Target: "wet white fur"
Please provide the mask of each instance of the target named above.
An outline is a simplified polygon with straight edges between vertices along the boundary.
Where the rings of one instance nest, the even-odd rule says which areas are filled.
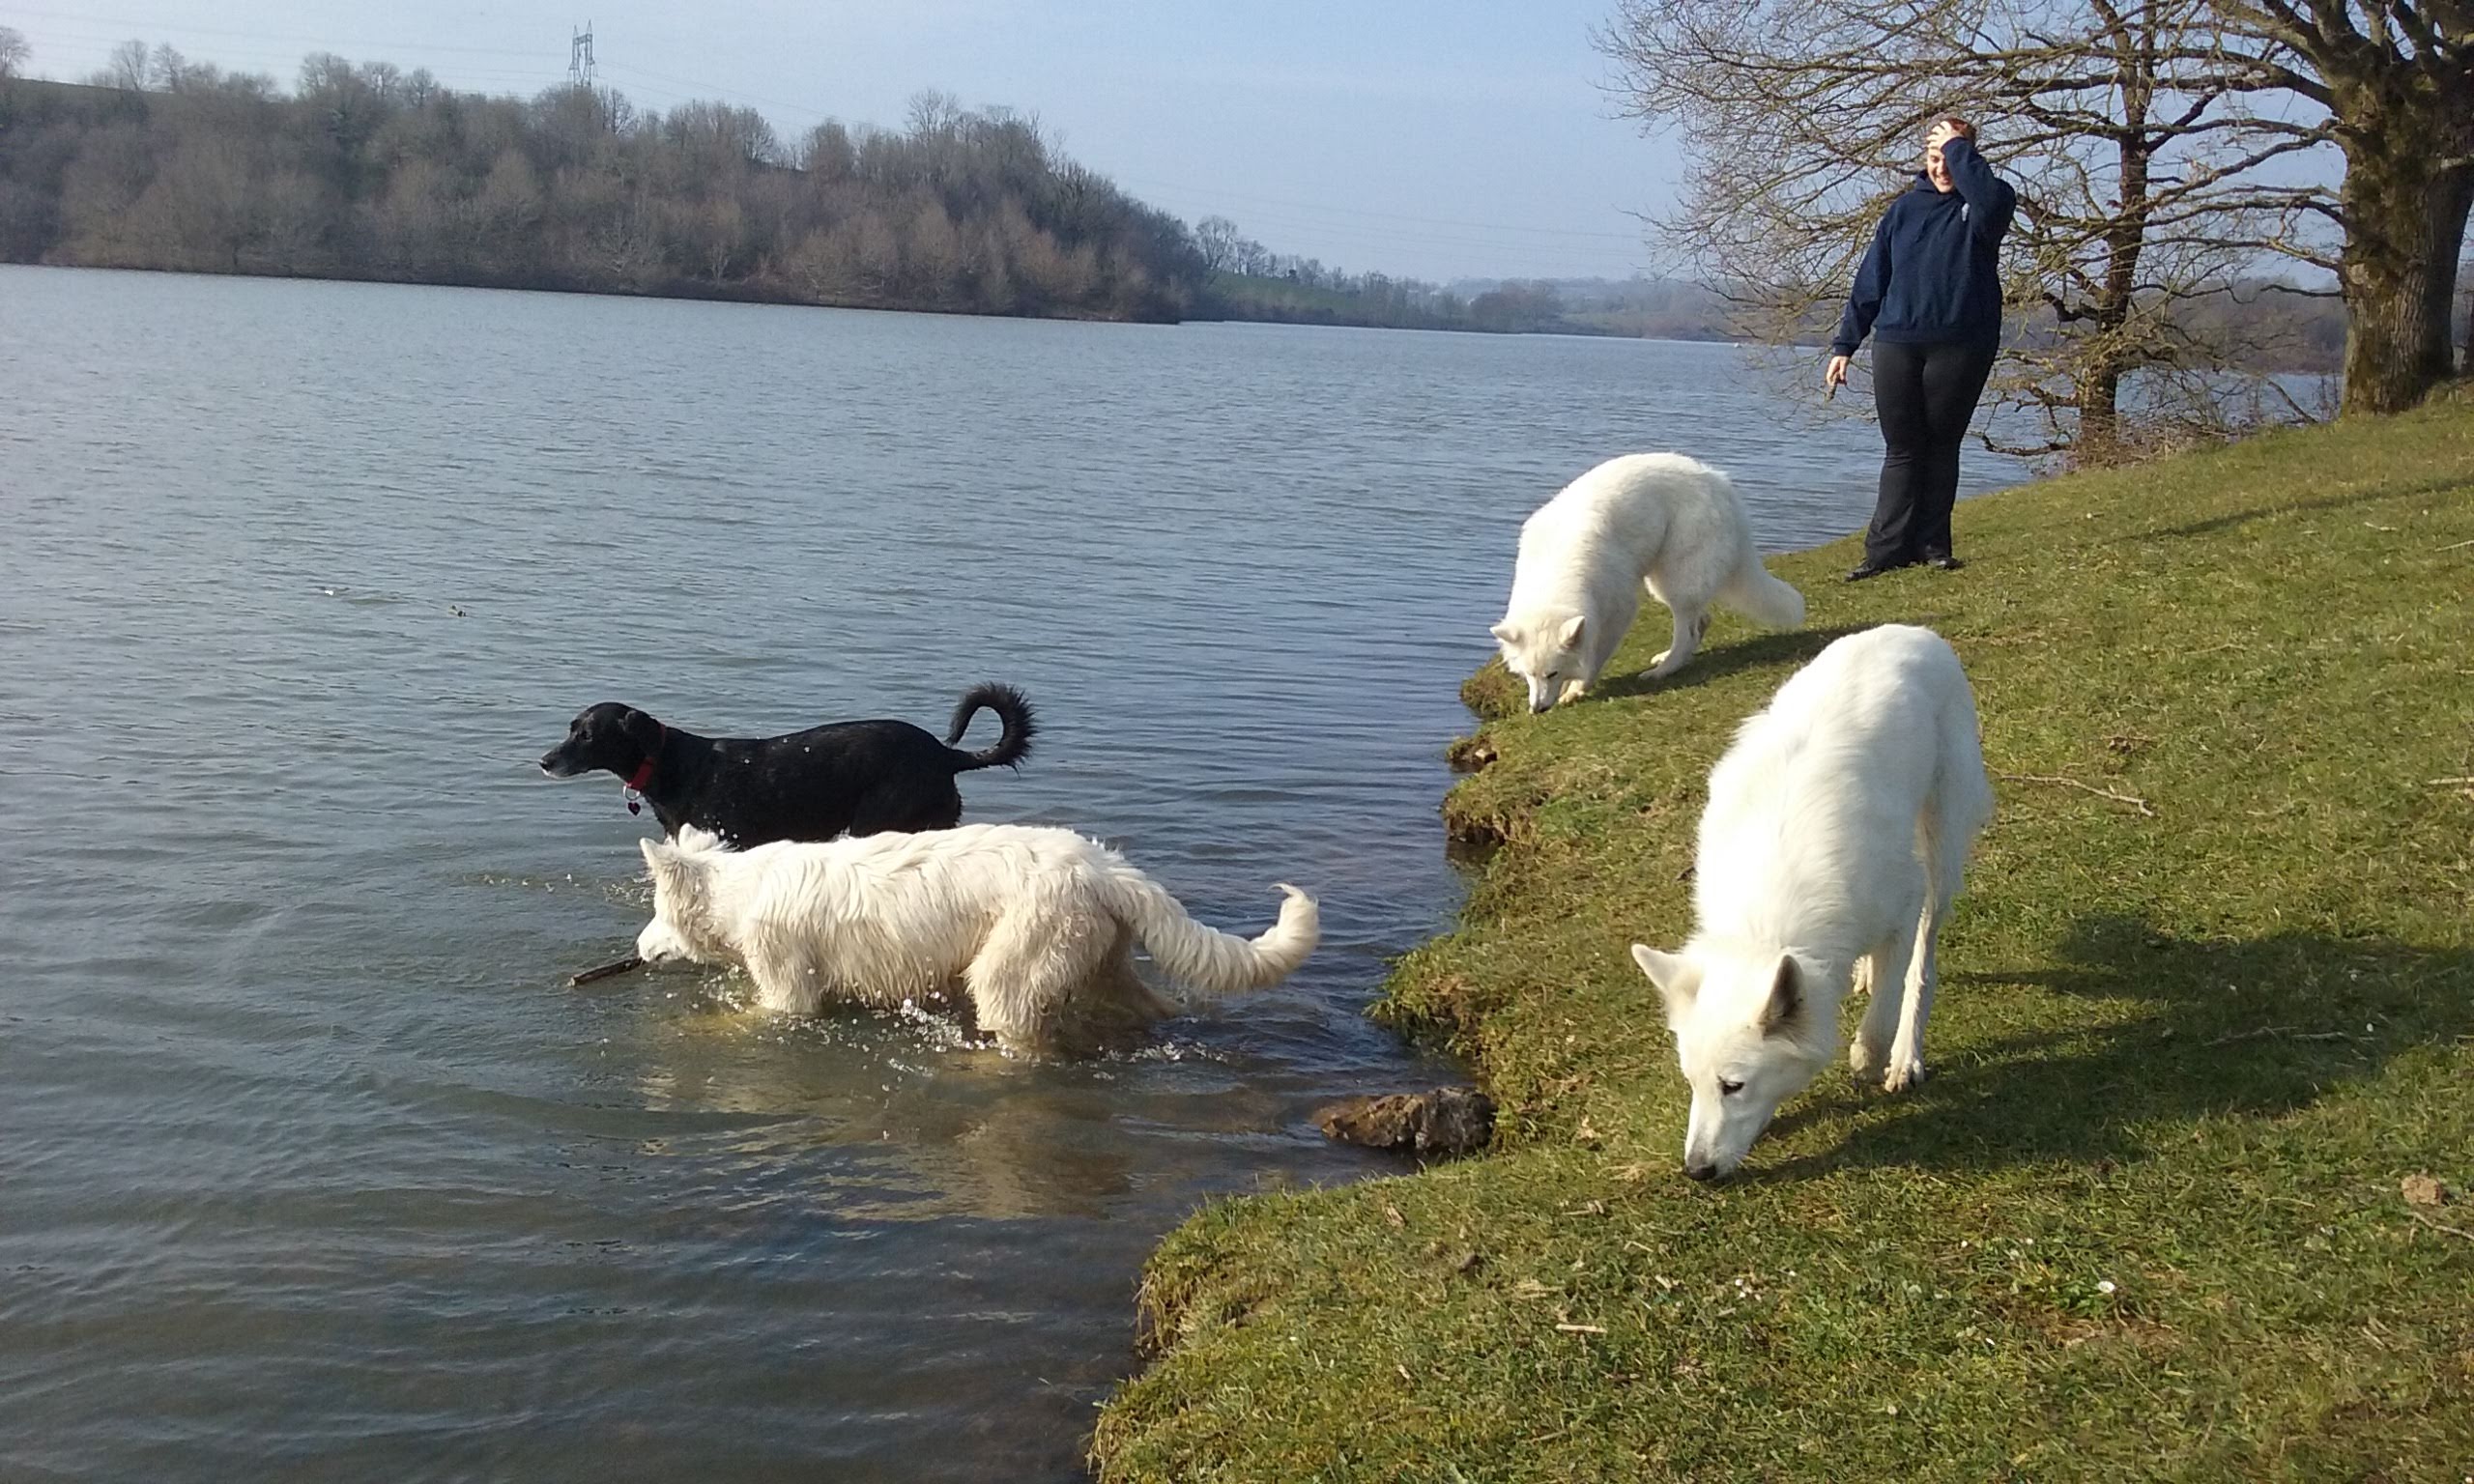
[[[1674,955],[1635,945],[1634,957],[1661,992],[1693,1099],[1684,1151],[1687,1172],[1722,1175],[1735,1169],[1781,1102],[1809,1083],[1836,1047],[1838,1003],[1855,985],[1870,985],[1873,999],[1849,1052],[1853,1068],[1896,1093],[1924,1078],[1923,1036],[1936,986],[1936,935],[1958,891],[1970,847],[1993,811],[1971,688],[1953,649],[1932,630],[1893,624],[1839,639],[1783,685],[1766,709],[1750,718],[1712,771],[1697,846],[1694,936]]]
[[[1669,608],[1675,628],[1671,646],[1654,659],[1651,678],[1669,676],[1692,657],[1705,632],[1713,603],[1770,628],[1794,628],[1804,620],[1801,594],[1764,569],[1742,506],[1724,472],[1678,453],[1651,453],[1614,457],[1581,475],[1528,518],[1522,528],[1507,614],[1492,630],[1508,669],[1526,681],[1533,713],[1587,694],[1620,644],[1637,614],[1643,589]]]
[[[639,935],[643,958],[737,962],[745,968],[764,1009],[806,1013],[829,998],[882,1007],[961,990],[981,1028],[1017,1051],[1069,1053],[1085,1050],[1170,1012],[1135,972],[1132,948],[1139,941],[1169,980],[1214,994],[1266,987],[1285,979],[1315,947],[1319,929],[1317,903],[1288,885],[1277,925],[1251,942],[1195,924],[1168,893],[1111,849],[1063,828],[973,824],[950,830],[762,845],[741,852],[724,850],[703,830],[683,830],[678,842],[641,842],[655,886],[654,919]]]

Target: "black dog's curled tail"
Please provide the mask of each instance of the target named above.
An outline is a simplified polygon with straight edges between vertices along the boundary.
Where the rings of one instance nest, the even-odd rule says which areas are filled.
[[[1029,703],[1021,692],[1009,685],[992,682],[973,686],[959,701],[946,741],[957,772],[998,766],[1017,766],[1029,753],[1037,728]],[[984,708],[995,712],[1001,724],[1001,735],[994,746],[976,752],[962,752],[958,747],[975,715]]]

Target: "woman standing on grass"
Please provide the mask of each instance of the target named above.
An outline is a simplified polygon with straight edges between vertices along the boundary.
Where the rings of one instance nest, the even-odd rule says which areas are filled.
[[[1845,383],[1850,359],[1870,331],[1875,342],[1872,384],[1886,452],[1862,562],[1847,575],[1851,583],[1919,562],[1944,570],[1958,568],[1950,532],[1962,444],[1999,347],[2003,304],[1997,251],[2015,209],[2015,190],[1997,176],[1976,149],[1974,125],[1946,115],[1933,124],[1925,139],[1924,171],[1885,213],[1860,267],[1833,344],[1825,383],[1832,389]]]

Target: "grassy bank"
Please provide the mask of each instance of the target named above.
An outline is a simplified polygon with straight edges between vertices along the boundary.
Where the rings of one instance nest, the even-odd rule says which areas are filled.
[[[1148,1270],[1143,1303],[1161,1354],[1102,1414],[1096,1444],[1104,1480],[2247,1477],[2461,1480],[2474,1462],[2474,1205],[2407,1202],[2404,1176],[2474,1184],[2474,409],[2460,404],[2387,422],[2266,437],[2229,449],[2030,486],[1966,505],[1958,527],[1970,568],[1839,585],[1852,544],[1776,562],[1812,599],[1808,632],[1765,638],[1722,617],[1701,658],[1670,686],[1629,679],[1665,642],[1662,613],[1650,611],[1598,699],[1532,720],[1492,669],[1467,687],[1494,761],[1451,795],[1454,830],[1500,839],[1455,931],[1402,963],[1383,1013],[1458,1046],[1506,1107],[1491,1157],[1337,1190],[1248,1198],[1208,1209],[1170,1238]],[[1945,942],[1923,1089],[1891,1099],[1834,1069],[1788,1106],[1737,1180],[1701,1188],[1679,1173],[1685,1088],[1628,942],[1677,943],[1689,928],[1687,869],[1706,772],[1738,723],[1829,638],[1892,618],[1931,623],[1954,642],[1975,681],[1999,804]]]

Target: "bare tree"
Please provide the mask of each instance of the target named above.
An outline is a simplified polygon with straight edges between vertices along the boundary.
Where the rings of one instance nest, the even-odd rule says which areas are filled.
[[[915,93],[908,101],[906,112],[906,128],[913,136],[926,137],[956,132],[966,114],[958,99],[950,93],[935,89],[927,89]]]
[[[436,161],[415,157],[391,171],[386,195],[378,201],[373,214],[377,237],[373,252],[386,271],[417,278],[435,273],[458,261],[467,253],[476,220],[459,199],[452,175]]]
[[[22,33],[12,27],[0,26],[0,83],[20,75],[31,50]]]
[[[543,211],[543,195],[536,173],[522,151],[509,146],[496,157],[474,202],[480,268],[491,276],[513,275],[523,259],[525,245],[533,238]]]
[[[2309,231],[2319,192],[2278,165],[2325,140],[2325,121],[2268,119],[2248,104],[2260,84],[2247,69],[2208,58],[2201,0],[1625,0],[1600,44],[1620,65],[1619,98],[1632,117],[1682,133],[1689,170],[1683,207],[1659,225],[1670,245],[1737,303],[1743,323],[1776,343],[1809,343],[1827,328],[1881,212],[1913,178],[1925,123],[1942,112],[1962,111],[1981,126],[1988,151],[2021,188],[2022,208],[2007,255],[2007,299],[2032,322],[2006,353],[1994,394],[2044,414],[2042,448],[2101,456],[2125,441],[2125,385],[2146,368],[2219,371],[2242,363],[2235,347],[2210,346],[2186,331],[2181,306],[2226,288],[2263,254],[2322,258]]]
[[[179,268],[212,271],[237,271],[257,232],[250,163],[245,144],[216,134],[189,136],[161,167],[130,212],[124,228],[150,258]]]
[[[706,170],[735,172],[747,166],[778,163],[783,152],[771,125],[754,108],[692,100],[674,109],[660,124],[664,138],[700,158]]]
[[[799,165],[811,176],[822,182],[833,183],[848,180],[855,168],[856,153],[849,130],[838,121],[828,121],[814,128],[808,135],[800,152]]]
[[[258,246],[267,271],[281,273],[308,273],[331,266],[324,240],[332,224],[332,209],[314,178],[297,168],[277,167],[268,176],[259,195],[264,229]]]
[[[966,265],[963,243],[941,202],[932,198],[920,202],[903,233],[903,275],[907,296],[938,307],[957,302]]]
[[[91,76],[91,85],[133,93],[145,90],[149,79],[151,60],[151,50],[143,41],[131,39],[117,45],[110,54],[106,67]]]
[[[405,101],[405,78],[400,69],[391,63],[377,62],[360,65],[356,71],[361,82],[383,106]]]
[[[2022,336],[2002,389],[2011,400],[2043,412],[2052,448],[2067,438],[2075,455],[2094,458],[2187,432],[2221,433],[2247,420],[2241,409],[2274,401],[2285,414],[2299,411],[2267,377],[2243,373],[2289,363],[2296,347],[2271,315],[2233,319],[2208,311],[2278,257],[2318,269],[2333,267],[2323,214],[2332,196],[2324,186],[2294,179],[2296,164],[2330,154],[2325,117],[2281,118],[2258,109],[2254,74],[2207,54],[2214,38],[2193,0],[2090,0],[2080,6],[2023,0],[1990,14],[2010,53],[1967,78],[1967,106],[2002,121],[2026,208],[2014,288],[2052,316],[2054,334]],[[2124,394],[2135,377],[2142,390],[2125,427]],[[2332,294],[2284,283],[2261,292]]]
[[[1237,271],[1238,245],[1242,241],[1242,233],[1236,222],[1227,217],[1214,214],[1200,218],[1194,229],[1195,240],[1207,269],[1213,272]]]
[[[2384,413],[2411,406],[2452,372],[2451,307],[2474,190],[2474,10],[2461,0],[2211,0],[2226,32],[2220,50],[2239,51],[2258,74],[2327,110],[2346,160],[2343,191],[2332,214],[2345,229],[2339,273],[2348,311],[2344,405],[2348,412]]]
[[[721,286],[743,278],[749,239],[749,214],[736,196],[717,193],[700,201],[674,197],[661,203],[667,255],[689,274]]]

